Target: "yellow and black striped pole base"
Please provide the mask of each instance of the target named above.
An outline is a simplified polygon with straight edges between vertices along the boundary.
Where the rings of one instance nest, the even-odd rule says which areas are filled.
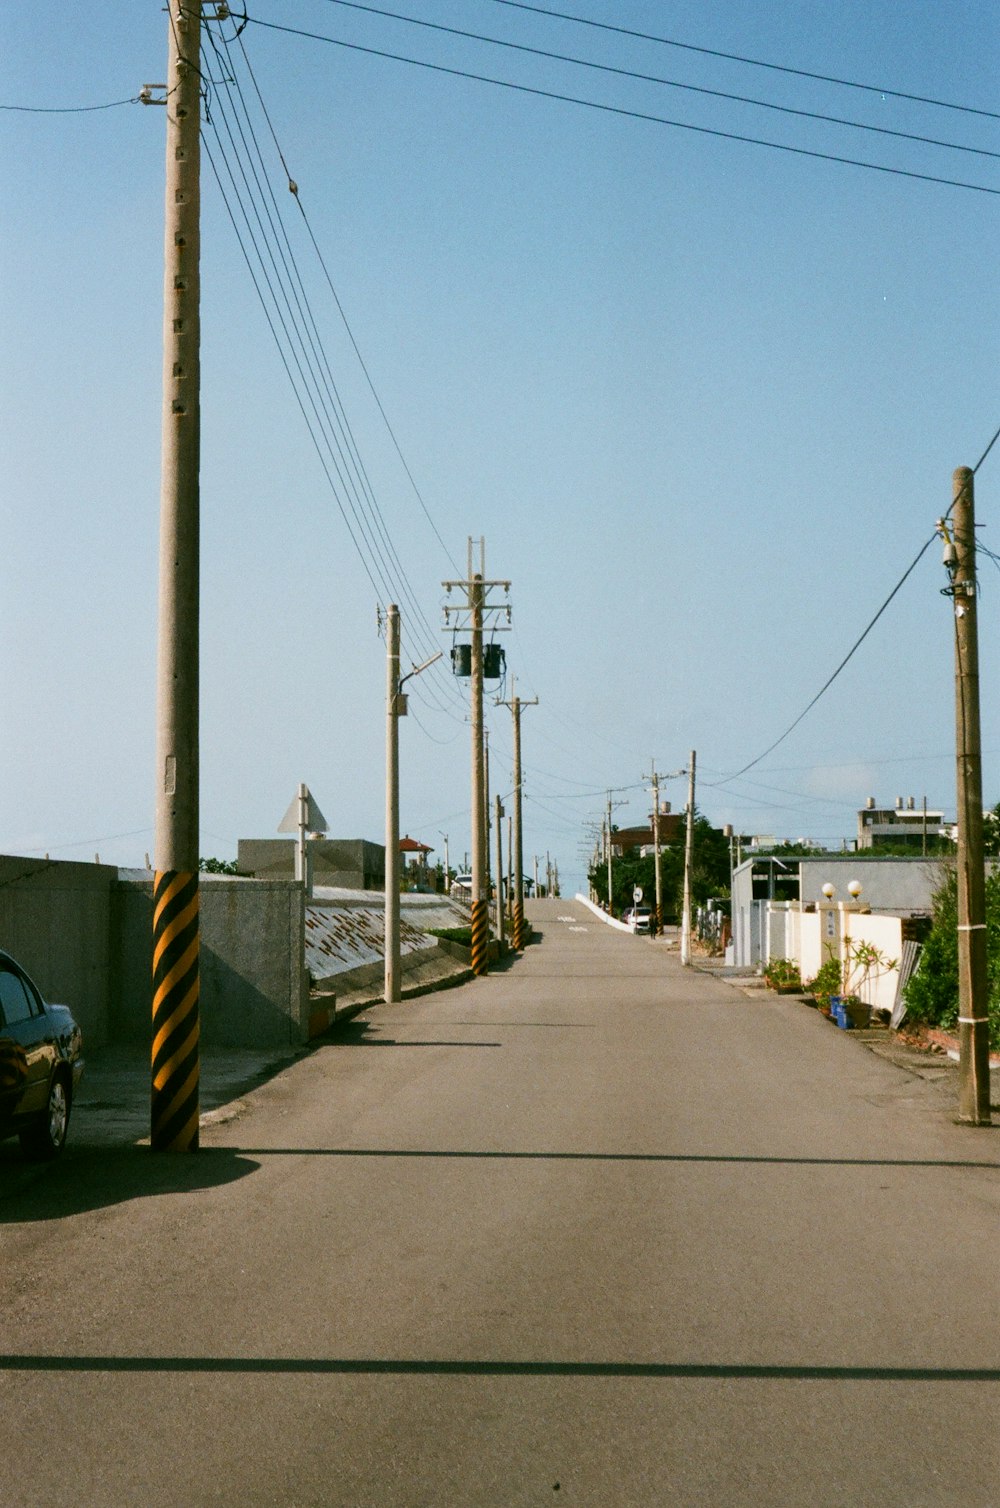
[[[512,945],[514,949],[519,951],[523,949],[525,930],[523,905],[515,900],[512,922]]]
[[[170,1151],[195,1151],[199,1144],[199,898],[197,873],[166,871],[155,874],[153,929],[153,1030],[151,1072],[151,1149]]]
[[[474,975],[485,975],[488,970],[489,925],[489,903],[484,900],[474,900],[471,905],[471,967]]]

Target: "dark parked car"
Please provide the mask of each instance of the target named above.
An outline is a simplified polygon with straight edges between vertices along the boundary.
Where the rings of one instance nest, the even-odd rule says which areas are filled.
[[[83,1070],[82,1032],[66,1006],[47,1004],[26,972],[7,954],[0,949],[0,1139],[18,1135],[27,1155],[46,1159],[59,1154],[65,1142],[74,1092]]]

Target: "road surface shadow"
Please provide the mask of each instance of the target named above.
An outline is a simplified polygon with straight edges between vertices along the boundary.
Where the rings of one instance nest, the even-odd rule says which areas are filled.
[[[337,1158],[476,1160],[655,1164],[668,1165],[755,1165],[767,1167],[796,1167],[879,1169],[939,1169],[1000,1171],[1000,1162],[993,1160],[912,1158],[793,1156],[736,1154],[678,1154],[516,1150],[308,1147],[243,1147],[238,1150],[245,1156],[260,1157],[319,1156]]]
[[[194,1153],[154,1153],[148,1146],[134,1145],[126,1147],[68,1151],[56,1162],[43,1164],[29,1162],[4,1148],[0,1163],[0,1225],[57,1219],[165,1194],[202,1192],[232,1183],[258,1170],[261,1165],[236,1149],[205,1147]]]
[[[498,1048],[504,1045],[499,1041],[427,1039],[402,1039],[377,1035],[381,1029],[378,1024],[355,1017],[341,1024],[335,1024],[324,1036],[327,1043],[338,1046],[383,1047],[457,1047]]]
[[[70,1355],[58,1354],[0,1353],[0,1372],[244,1374],[354,1376],[546,1377],[673,1380],[801,1380],[821,1382],[979,1383],[1000,1381],[1000,1367],[789,1364],[473,1359],[187,1356]]]

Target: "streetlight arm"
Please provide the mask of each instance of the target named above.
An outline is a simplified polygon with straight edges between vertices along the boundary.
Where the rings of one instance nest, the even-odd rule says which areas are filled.
[[[413,667],[407,674],[399,679],[398,687],[402,688],[406,681],[418,675],[442,658],[443,650],[438,652],[417,666]]]

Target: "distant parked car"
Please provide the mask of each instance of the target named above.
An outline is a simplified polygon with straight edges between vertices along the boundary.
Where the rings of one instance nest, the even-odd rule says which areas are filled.
[[[453,879],[451,885],[451,894],[456,895],[460,898],[467,898],[471,897],[472,889],[472,877],[471,873],[457,874]]]
[[[0,1140],[18,1134],[25,1154],[38,1158],[56,1157],[65,1143],[74,1093],[83,1071],[82,1032],[67,1006],[47,1004],[31,979],[10,955],[0,950]]]
[[[652,911],[649,907],[638,906],[630,911],[628,923],[634,933],[649,935],[652,930]]]

